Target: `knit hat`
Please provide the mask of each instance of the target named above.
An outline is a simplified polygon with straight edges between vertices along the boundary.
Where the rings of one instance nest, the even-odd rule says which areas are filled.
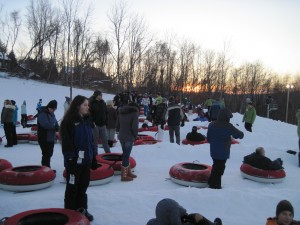
[[[97,96],[101,95],[99,96],[102,96],[102,92],[99,90],[95,90],[93,95],[97,97]]]
[[[283,200],[279,202],[276,208],[276,216],[278,217],[279,214],[284,211],[288,211],[292,213],[293,216],[294,214],[294,210],[292,205],[289,201],[285,200]]]
[[[193,126],[192,129],[192,131],[195,131],[193,132],[197,131],[197,127],[195,126]]]
[[[47,105],[46,107],[48,108],[57,109],[57,101],[55,100],[51,100]]]

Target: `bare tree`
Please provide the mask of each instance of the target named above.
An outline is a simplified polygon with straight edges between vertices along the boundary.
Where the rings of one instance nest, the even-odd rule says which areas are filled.
[[[11,28],[12,38],[11,51],[15,50],[14,49],[15,44],[19,34],[19,32],[21,25],[21,19],[18,11],[14,11],[10,13],[11,21],[12,19],[12,24],[10,28]]]

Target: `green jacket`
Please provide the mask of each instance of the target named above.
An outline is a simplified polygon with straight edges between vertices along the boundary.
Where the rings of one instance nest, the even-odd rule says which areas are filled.
[[[297,123],[298,125],[297,130],[298,136],[300,139],[300,110],[298,110],[298,112],[296,113]]]
[[[163,102],[163,100],[162,96],[157,96],[156,101],[155,105],[156,104],[157,105]]]
[[[206,100],[204,104],[204,107],[207,108],[208,106],[212,106],[214,100],[210,98]]]
[[[245,113],[244,112],[243,122],[249,123],[253,124],[255,120],[256,116],[256,111],[254,107],[247,107]]]

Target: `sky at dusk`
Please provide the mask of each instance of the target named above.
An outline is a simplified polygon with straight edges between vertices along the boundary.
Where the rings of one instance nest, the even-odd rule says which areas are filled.
[[[189,40],[200,45],[202,49],[206,50],[223,51],[225,44],[228,48],[228,54],[235,65],[239,65],[240,63],[261,61],[266,67],[271,69],[276,72],[283,74],[300,74],[300,0],[183,0],[125,0],[129,10],[143,16],[150,30],[156,35],[157,39],[164,39],[168,36],[176,37],[176,41],[184,39]],[[115,2],[112,0],[83,0],[80,9],[82,13],[91,4],[93,10],[92,12],[91,25],[94,31],[103,33],[103,35],[108,35],[109,25],[107,15]],[[0,0],[0,4],[3,8],[2,12],[10,12],[13,10],[19,10],[24,20],[27,11],[26,8],[29,4],[30,0]],[[53,4],[60,0],[52,0]],[[27,29],[23,25],[23,32]],[[23,41],[19,39],[19,43]]]

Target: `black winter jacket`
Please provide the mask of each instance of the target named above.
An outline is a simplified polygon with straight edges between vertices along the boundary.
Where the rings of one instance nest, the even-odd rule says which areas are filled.
[[[244,157],[244,163],[248,164],[256,168],[266,170],[275,170],[282,169],[282,163],[281,159],[277,159],[273,161],[272,161],[267,157],[260,155],[255,152],[251,154]]]
[[[179,126],[181,121],[185,120],[184,119],[184,114],[181,108],[178,104],[172,102],[170,103],[169,103],[166,114],[166,118],[168,123],[168,126]]]
[[[207,138],[206,137],[200,133],[199,133],[195,131],[191,131],[193,132],[189,132],[186,137],[187,140],[196,142],[203,141]]]
[[[92,118],[93,121],[96,125],[101,127],[102,126],[107,125],[107,108],[106,104],[103,100],[97,101],[99,100],[92,99],[89,105],[90,109],[90,111]]]

